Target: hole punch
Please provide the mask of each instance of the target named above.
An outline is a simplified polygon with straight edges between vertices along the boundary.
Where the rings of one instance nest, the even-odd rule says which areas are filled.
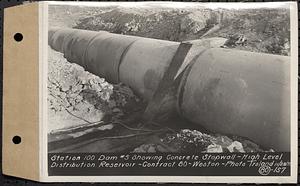
[[[14,136],[12,140],[14,144],[20,144],[21,142],[21,137],[19,136]]]
[[[15,41],[19,42],[23,40],[23,35],[20,33],[16,33],[14,36]]]

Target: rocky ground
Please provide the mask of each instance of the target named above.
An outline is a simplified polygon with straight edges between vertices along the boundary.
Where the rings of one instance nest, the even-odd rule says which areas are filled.
[[[75,28],[91,30],[104,30],[115,33],[133,35],[166,40],[179,41],[193,40],[205,37],[221,37],[229,39],[225,46],[227,47],[250,51],[276,54],[283,55],[289,55],[290,40],[289,35],[290,27],[288,10],[283,9],[279,10],[266,9],[246,10],[213,10],[200,8],[191,10],[185,9],[162,9],[149,10],[145,12],[133,8],[124,10],[120,8],[115,8],[110,11],[106,11],[83,19],[79,19]]]
[[[49,61],[48,84],[49,122],[48,126],[49,146],[50,151],[65,152],[94,151],[112,152],[117,151],[149,152],[247,152],[268,151],[268,148],[263,148],[247,139],[235,136],[227,136],[220,134],[212,134],[205,131],[168,126],[163,123],[141,123],[140,118],[147,104],[134,94],[130,88],[122,84],[112,85],[103,79],[85,71],[82,67],[68,62],[61,53],[54,51],[49,47],[48,51]],[[285,10],[278,11],[268,10],[235,11],[223,10],[216,11],[201,8],[192,11],[188,9],[147,9],[108,7],[100,8],[65,6],[49,6],[49,27],[70,27],[91,30],[104,30],[115,33],[140,36],[175,41],[182,41],[213,37],[223,37],[228,39],[223,47],[230,48],[283,55],[289,55],[289,19]]]

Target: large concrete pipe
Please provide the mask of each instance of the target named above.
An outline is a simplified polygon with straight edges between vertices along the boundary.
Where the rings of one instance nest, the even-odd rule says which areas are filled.
[[[290,100],[289,67],[290,57],[218,48],[210,48],[212,42],[196,42],[185,59],[182,66],[178,71],[181,75],[176,76],[180,81],[177,94],[177,110],[180,115],[197,124],[201,125],[214,132],[224,133],[246,137],[266,147],[281,151],[290,151]],[[113,34],[106,32],[97,32],[69,29],[55,29],[49,31],[49,45],[54,49],[63,53],[68,61],[79,64],[89,71],[114,83],[122,82],[128,85],[138,94],[146,100],[150,100],[157,88],[180,44],[176,42]]]
[[[91,72],[106,78],[106,80],[112,83],[117,83],[120,81],[119,74],[119,67],[122,60],[126,52],[129,48],[132,43],[139,39],[138,37],[129,36],[113,34],[100,34],[92,40],[87,48],[85,57],[86,69]],[[127,73],[132,73],[131,71]]]
[[[185,72],[179,90],[179,109],[181,114],[188,119],[205,127],[215,132],[231,134],[237,134],[254,140],[267,147],[275,147],[282,150],[289,150],[290,136],[290,129],[289,125],[290,121],[290,98],[289,70],[288,57],[278,56],[234,50],[216,48],[205,51],[194,64],[191,64]]]

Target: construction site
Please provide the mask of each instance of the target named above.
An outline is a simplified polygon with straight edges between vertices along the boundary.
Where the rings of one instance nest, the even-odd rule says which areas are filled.
[[[289,18],[286,9],[244,10],[206,9],[202,7],[192,9],[152,8],[143,9],[135,8],[59,6],[51,5],[49,9],[48,56],[48,152],[135,152],[139,153],[172,152],[191,153],[212,152],[255,152],[290,151],[290,57]]]

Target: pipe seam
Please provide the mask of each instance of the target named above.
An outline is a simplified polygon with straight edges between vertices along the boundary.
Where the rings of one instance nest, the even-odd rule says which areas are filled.
[[[125,49],[121,55],[120,59],[118,63],[117,76],[117,80],[119,84],[120,81],[120,66],[124,58],[134,43],[139,40],[143,38],[138,38],[138,39],[130,43]]]
[[[83,60],[84,58],[83,65],[84,69],[87,69],[87,65],[86,61],[87,61],[86,57],[87,51],[90,45],[95,39],[96,38],[103,33],[100,32],[97,34],[89,40],[89,41],[86,48],[85,49],[84,53],[83,54]]]
[[[198,61],[197,59],[204,53],[209,49],[204,49],[204,50],[200,52],[200,53],[193,57],[193,58],[181,73],[182,73],[182,77],[181,77],[179,85],[177,91],[176,95],[177,99],[176,104],[176,109],[179,115],[183,117],[184,114],[182,109],[182,105],[183,97],[185,86],[187,79],[188,76],[194,64]],[[180,76],[179,74],[178,77]]]

